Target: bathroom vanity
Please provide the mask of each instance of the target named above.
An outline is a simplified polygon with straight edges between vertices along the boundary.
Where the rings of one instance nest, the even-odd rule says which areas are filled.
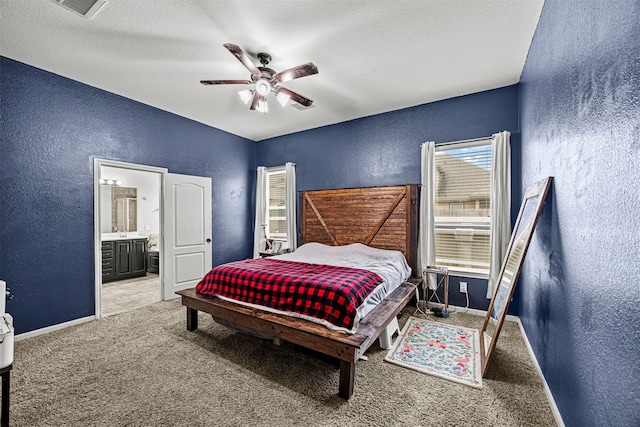
[[[144,276],[146,275],[147,241],[147,237],[115,237],[103,239],[101,243],[102,261],[102,283]]]

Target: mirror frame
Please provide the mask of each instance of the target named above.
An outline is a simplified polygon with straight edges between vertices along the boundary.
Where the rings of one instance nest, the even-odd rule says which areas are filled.
[[[506,317],[510,302],[512,298],[530,242],[534,232],[548,192],[553,177],[548,177],[527,188],[519,212],[501,268],[496,285],[493,296],[489,305],[480,336],[480,342],[482,366],[482,378],[486,375],[491,357],[495,349],[497,340]],[[536,204],[530,226],[525,231],[523,248],[519,258],[516,262],[507,297],[504,302],[504,306],[495,320],[496,324],[493,336],[489,336],[486,331],[492,318],[492,314],[501,285],[507,264],[515,244],[517,237],[517,233],[523,219],[523,215],[528,202],[537,197]]]

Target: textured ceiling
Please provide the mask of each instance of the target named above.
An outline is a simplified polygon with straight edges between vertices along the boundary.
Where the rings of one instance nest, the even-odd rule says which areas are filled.
[[[4,56],[256,141],[281,135],[452,97],[518,83],[544,0],[323,0],[253,0],[233,1],[191,0],[109,0],[92,19],[83,18],[48,0],[3,0],[0,4],[0,54]],[[274,58],[268,67],[278,71],[309,62],[317,64],[319,74],[287,82],[284,86],[314,100],[314,107],[301,112],[289,105],[283,108],[271,97],[267,114],[251,111],[240,100],[236,92],[244,86],[203,86],[198,82],[203,79],[250,79],[250,73],[222,44],[236,43],[258,63],[255,54],[266,51]]]

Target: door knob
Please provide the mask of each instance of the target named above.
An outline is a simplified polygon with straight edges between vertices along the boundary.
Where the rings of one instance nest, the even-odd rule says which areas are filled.
[[[207,243],[211,243],[212,240],[209,238],[207,238],[206,241]]]

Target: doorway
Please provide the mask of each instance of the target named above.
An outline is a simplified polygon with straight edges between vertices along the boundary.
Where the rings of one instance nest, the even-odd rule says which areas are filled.
[[[96,318],[133,310],[142,306],[161,301],[163,284],[160,262],[163,243],[162,228],[163,220],[163,183],[167,169],[107,160],[94,159],[94,217]]]

